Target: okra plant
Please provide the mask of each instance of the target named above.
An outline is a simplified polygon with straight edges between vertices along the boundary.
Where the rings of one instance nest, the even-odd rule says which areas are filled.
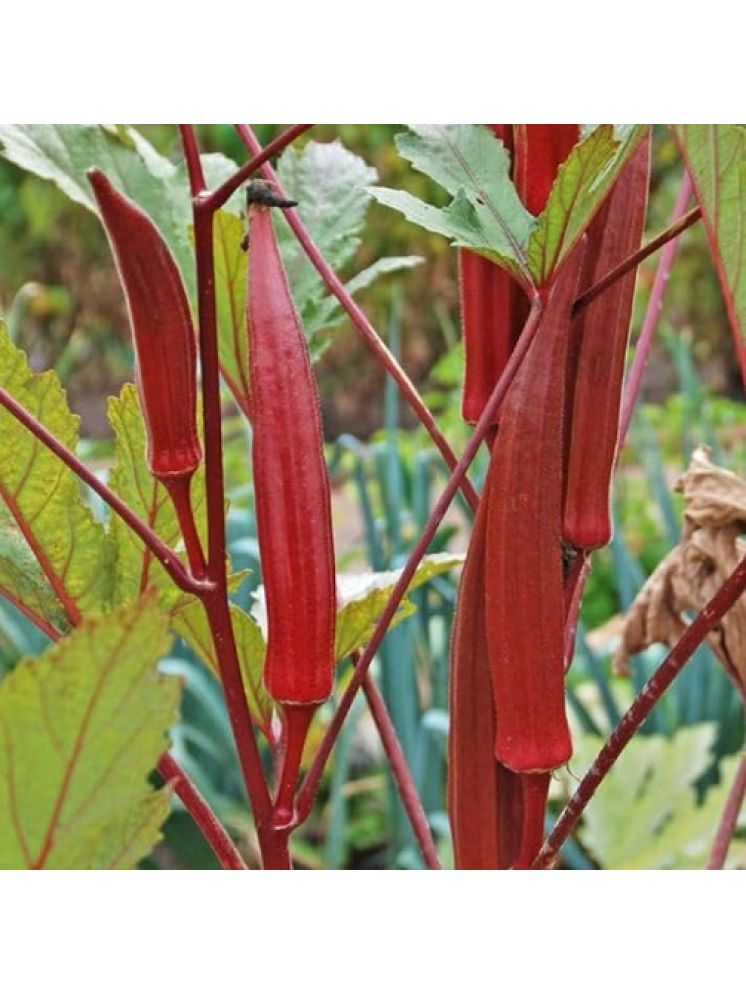
[[[169,748],[169,731],[178,715],[180,684],[160,662],[175,635],[186,641],[220,680],[263,868],[291,869],[294,831],[309,819],[331,754],[358,695],[369,708],[425,866],[441,868],[441,826],[435,833],[372,666],[387,631],[415,608],[407,594],[439,573],[461,566],[460,557],[427,552],[458,493],[474,518],[458,591],[451,643],[447,804],[457,869],[551,868],[598,787],[653,707],[706,639],[744,698],[743,594],[746,578],[738,513],[729,520],[733,562],[717,587],[703,583],[670,611],[675,624],[640,636],[634,624],[649,602],[631,611],[625,646],[667,642],[671,650],[623,715],[547,835],[551,778],[575,756],[565,687],[593,553],[613,540],[611,491],[681,232],[704,223],[743,373],[746,378],[746,202],[739,183],[746,165],[746,128],[734,125],[673,126],[684,179],[670,226],[643,245],[650,176],[650,126],[526,125],[413,125],[396,139],[400,154],[444,189],[451,201],[439,208],[402,190],[380,188],[366,166],[348,198],[370,197],[450,241],[458,254],[465,363],[462,414],[474,430],[459,458],[409,377],[352,295],[379,275],[418,263],[412,258],[381,259],[345,285],[316,241],[346,264],[354,254],[363,211],[342,248],[333,219],[314,209],[312,176],[322,184],[342,160],[346,173],[356,169],[338,144],[291,147],[312,125],[290,126],[263,149],[250,126],[236,126],[248,154],[244,165],[201,151],[194,126],[180,125],[182,163],[169,163],[131,128],[0,126],[2,155],[54,183],[101,218],[127,303],[135,356],[135,382],[109,403],[116,458],[104,479],[77,454],[77,425],[55,373],[36,373],[3,324],[0,328],[0,594],[52,644],[41,655],[22,660],[0,683],[0,868],[133,868],[154,848],[175,792],[225,869],[248,869],[247,848],[230,833]],[[448,471],[447,482],[401,570],[373,576],[362,593],[350,598],[335,553],[331,495],[314,361],[344,314],[369,346],[429,434]],[[233,567],[227,543],[223,420],[228,408],[239,411],[248,428],[244,463],[251,473],[262,584],[251,612],[234,597],[246,575]],[[663,249],[646,316],[625,376],[638,265]],[[746,785],[746,761],[739,768],[717,834],[709,866],[723,866]],[[483,446],[489,463],[480,493],[468,473]]]

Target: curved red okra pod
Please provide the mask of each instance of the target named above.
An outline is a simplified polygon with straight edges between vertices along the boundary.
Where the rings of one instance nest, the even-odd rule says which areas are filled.
[[[268,638],[264,675],[267,690],[283,711],[285,756],[275,809],[275,825],[279,828],[293,823],[294,791],[307,728],[319,703],[329,698],[333,687],[336,608],[335,568],[329,482],[323,451],[323,436],[318,395],[304,332],[296,311],[280,256],[266,195],[257,187],[249,205],[249,260],[248,319],[251,415],[253,432],[252,453],[258,536],[267,604]]]
[[[102,171],[94,168],[87,172],[112,250],[127,302],[137,361],[136,375],[148,440],[147,461],[152,474],[166,486],[176,509],[193,572],[200,578],[205,572],[205,562],[194,522],[189,496],[191,479],[203,456],[197,429],[197,372],[195,331],[181,274],[167,244],[153,221],[137,204],[118,191]]]

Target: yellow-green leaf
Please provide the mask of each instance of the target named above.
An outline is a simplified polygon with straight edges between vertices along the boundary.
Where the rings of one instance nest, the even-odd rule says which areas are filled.
[[[0,502],[3,506],[0,524],[3,534],[0,557],[0,586],[23,603],[28,596],[30,606],[47,623],[63,629],[86,613],[107,607],[111,590],[110,548],[103,526],[95,520],[82,495],[79,478],[4,408],[0,408]],[[36,374],[30,369],[26,355],[11,341],[6,326],[0,322],[0,384],[68,448],[76,450],[79,419],[70,412],[64,391],[55,372]],[[23,583],[18,567],[34,559],[38,567],[30,566],[27,585]]]
[[[131,384],[125,384],[119,397],[109,399],[109,420],[115,434],[115,462],[109,481],[111,487],[170,547],[180,550],[183,544],[176,514],[166,488],[152,476],[146,462],[146,432],[136,388]],[[110,530],[114,547],[113,595],[115,604],[132,602],[152,586],[159,591],[159,602],[162,608],[172,608],[183,594],[140,538],[117,515],[111,515]],[[192,479],[192,498],[198,530],[204,543],[206,530],[205,519],[204,472],[201,466]]]
[[[215,215],[214,232],[214,242],[217,314],[218,318],[220,363],[223,376],[241,409],[248,415],[249,407],[248,359],[248,338],[246,321],[247,267],[247,255],[241,247],[245,232],[245,224],[240,218],[222,209]]]
[[[133,867],[158,842],[160,826],[169,811],[168,791],[154,791],[147,779],[167,746],[167,730],[176,718],[181,686],[177,680],[158,675],[155,664],[168,647],[167,624],[151,598],[90,620],[38,658],[25,658],[0,686],[0,868],[112,869]]]
[[[584,846],[604,868],[617,870],[644,869],[697,869],[705,866],[739,758],[729,758],[721,763],[721,784],[709,788],[703,802],[698,802],[695,784],[711,763],[711,751],[718,731],[711,723],[682,728],[671,738],[660,736],[637,736],[626,748],[599,788],[585,815],[579,837]],[[597,738],[585,737],[578,743],[572,764],[573,772],[580,773],[594,760],[602,744]],[[735,845],[730,856],[737,860],[739,847]]]
[[[526,251],[531,272],[537,283],[542,284],[557,267],[587,228],[623,167],[645,133],[647,126],[622,126],[615,131],[614,126],[606,124],[593,129],[572,151],[560,168],[545,207],[527,243]]]

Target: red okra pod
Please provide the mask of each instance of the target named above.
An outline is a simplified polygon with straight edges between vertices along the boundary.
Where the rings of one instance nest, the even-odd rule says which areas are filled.
[[[269,207],[265,203],[249,202],[249,256],[248,317],[252,454],[258,536],[267,605],[268,633],[264,680],[270,695],[283,706],[285,758],[274,818],[279,826],[292,820],[292,798],[306,732],[316,707],[330,696],[333,687],[336,608],[335,566],[329,483],[323,450],[323,434],[318,394],[305,337],[282,264]]]
[[[493,389],[506,364],[528,315],[529,303],[524,291],[509,273],[487,259],[467,250],[459,250],[459,266],[462,320],[465,349],[465,374],[462,413],[467,422],[476,424]],[[579,138],[579,125],[488,125],[513,155],[513,177],[518,194],[528,210],[537,215],[543,210],[558,170]]]
[[[118,191],[101,170],[92,168],[88,173],[125,293],[133,334],[137,363],[137,378],[148,438],[148,464],[154,476],[167,483],[190,478],[202,459],[197,427],[196,338],[186,293],[179,269],[165,241],[154,223],[138,205]]]
[[[568,377],[574,388],[570,401],[569,446],[563,521],[563,537],[569,545],[588,550],[607,545],[612,535],[610,492],[619,434],[621,395],[635,284],[636,270],[632,270],[606,290],[580,313],[573,323],[572,338],[575,354],[571,359]],[[613,188],[606,203],[589,228],[587,235],[588,242],[581,289],[588,288],[640,247],[644,230],[650,167],[650,137],[634,153]]]
[[[485,575],[487,638],[496,714],[495,755],[504,765],[517,772],[549,771],[567,762],[572,750],[564,699],[564,627],[565,615],[561,529],[563,482],[563,421],[565,369],[573,300],[576,296],[585,246],[582,240],[555,275],[536,337],[506,397],[489,469]]]

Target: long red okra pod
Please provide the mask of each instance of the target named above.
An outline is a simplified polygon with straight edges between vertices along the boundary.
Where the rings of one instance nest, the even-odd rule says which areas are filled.
[[[152,474],[166,486],[176,508],[193,570],[197,576],[204,576],[205,565],[193,518],[189,497],[191,477],[203,458],[197,430],[197,409],[196,338],[186,293],[178,267],[164,239],[150,217],[135,203],[118,191],[101,169],[90,169],[88,175],[112,250],[127,302],[137,361],[136,374],[148,439],[147,461]]]
[[[329,482],[323,451],[323,437],[318,396],[306,341],[285,276],[269,209],[259,203],[249,203],[249,265],[248,316],[251,414],[253,434],[252,453],[258,535],[267,603],[268,637],[264,676],[269,694],[283,706],[285,756],[275,809],[275,824],[280,827],[292,823],[294,789],[308,726],[318,705],[331,695],[334,673],[334,644],[336,615],[335,568]]]
[[[572,337],[576,352],[570,363],[568,388],[572,387],[568,439],[569,449],[563,519],[563,537],[568,544],[583,549],[594,549],[605,545],[611,540],[612,524],[610,504],[611,481],[618,440],[623,376],[630,325],[636,273],[635,269],[614,284],[584,309],[574,321]],[[615,184],[607,202],[590,226],[582,284],[588,288],[641,245],[645,222],[650,165],[650,140],[649,136],[636,151]]]
[[[526,772],[552,770],[569,760],[572,749],[564,702],[564,603],[561,522],[563,475],[563,432],[564,378],[572,305],[576,295],[585,246],[581,241],[556,275],[536,337],[505,399],[498,436],[493,450],[489,473],[485,589],[488,645],[497,720],[495,756],[511,770]]]

